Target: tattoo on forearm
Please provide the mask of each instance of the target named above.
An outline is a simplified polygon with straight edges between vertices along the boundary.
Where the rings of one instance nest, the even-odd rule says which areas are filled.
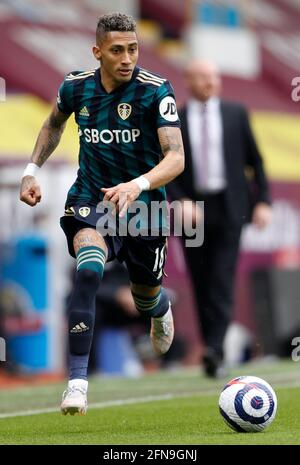
[[[41,132],[38,138],[33,154],[32,158],[34,162],[40,166],[45,162],[57,146],[60,140],[62,131],[60,131],[42,128]]]
[[[40,132],[32,154],[31,161],[35,163],[39,166],[42,166],[43,164],[48,158],[58,145],[66,123],[66,119],[61,117],[54,111],[45,122]]]

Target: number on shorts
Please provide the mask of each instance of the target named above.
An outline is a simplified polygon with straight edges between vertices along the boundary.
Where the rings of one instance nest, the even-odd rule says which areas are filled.
[[[155,261],[153,269],[154,272],[157,272],[159,268],[160,272],[161,271],[164,264],[165,254],[165,246],[164,244],[160,251],[160,249],[159,247],[155,249]]]

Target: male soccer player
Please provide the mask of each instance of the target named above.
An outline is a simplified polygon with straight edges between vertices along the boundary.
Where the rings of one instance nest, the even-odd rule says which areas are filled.
[[[119,219],[127,216],[127,211],[135,200],[142,201],[150,208],[154,201],[164,201],[166,197],[164,186],[184,170],[184,155],[180,127],[173,90],[169,82],[165,79],[136,65],[138,57],[138,45],[135,22],[132,17],[119,13],[100,16],[96,32],[96,44],[93,48],[94,57],[100,61],[100,69],[82,72],[76,71],[67,75],[59,90],[56,106],[41,128],[31,159],[24,172],[20,192],[20,199],[33,207],[41,200],[41,191],[35,175],[57,146],[68,118],[74,111],[80,138],[79,167],[77,178],[68,193],[65,208],[65,214],[61,219],[61,225],[67,237],[69,252],[77,261],[76,279],[69,305],[69,382],[62,401],[61,408],[62,414],[87,413],[87,370],[95,317],[95,295],[103,274],[105,262],[117,258],[126,263],[130,277],[132,293],[137,309],[151,318],[151,339],[154,350],[159,354],[166,353],[172,342],[174,331],[172,314],[168,297],[161,284],[166,252],[166,238],[162,235],[120,235],[116,229],[115,235],[104,234],[96,224],[103,215],[97,208],[100,202],[111,202]],[[156,220],[155,213],[151,212],[151,221]]]

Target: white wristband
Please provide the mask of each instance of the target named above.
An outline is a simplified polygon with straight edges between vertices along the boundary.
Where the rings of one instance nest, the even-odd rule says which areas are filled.
[[[140,176],[137,178],[133,179],[133,183],[134,182],[138,185],[142,192],[143,191],[150,190],[150,183],[148,179],[144,176]]]
[[[32,176],[35,177],[38,172],[40,168],[39,166],[34,163],[28,163],[28,164],[25,169],[22,177],[28,176]]]

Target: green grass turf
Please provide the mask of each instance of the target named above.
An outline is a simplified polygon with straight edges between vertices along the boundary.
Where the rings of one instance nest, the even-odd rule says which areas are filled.
[[[278,396],[278,412],[274,421],[263,433],[234,433],[224,422],[219,413],[217,404],[220,390],[225,381],[208,380],[199,374],[198,370],[180,370],[176,372],[163,372],[147,375],[138,380],[106,378],[96,378],[90,381],[89,400],[90,406],[87,416],[62,416],[59,412],[7,418],[0,418],[0,444],[120,444],[132,445],[171,444],[187,445],[218,444],[300,444],[300,404],[299,400],[300,388],[299,366],[293,362],[248,365],[234,373],[229,378],[243,373],[262,377],[272,384]],[[30,387],[0,392],[0,412],[15,413],[29,409],[37,409],[57,406],[63,385],[59,384],[45,387]],[[124,399],[135,400],[150,395],[155,396],[168,394],[175,397],[168,400],[152,401],[97,408],[93,408],[93,403]]]

